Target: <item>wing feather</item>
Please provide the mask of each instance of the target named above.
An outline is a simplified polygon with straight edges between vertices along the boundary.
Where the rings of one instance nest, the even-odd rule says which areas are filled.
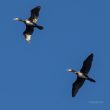
[[[35,23],[37,22],[39,15],[39,14],[41,7],[39,6],[36,7],[31,10],[31,15],[29,19],[30,20]]]
[[[31,35],[33,34],[34,28],[35,27],[29,26],[26,25],[26,29],[23,33],[24,36],[27,42],[28,40],[28,43],[31,39]]]
[[[84,59],[83,65],[80,71],[81,72],[87,74],[88,74],[89,71],[91,67],[93,59],[93,53],[89,55],[86,59],[85,61]]]
[[[85,79],[77,77],[76,81],[73,83],[72,88],[72,97],[74,97],[77,93],[78,91],[82,86],[85,80]]]

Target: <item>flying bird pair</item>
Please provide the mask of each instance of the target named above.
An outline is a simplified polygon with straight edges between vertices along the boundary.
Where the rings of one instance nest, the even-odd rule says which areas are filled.
[[[23,20],[19,18],[14,18],[14,20],[23,22],[24,24],[25,22],[26,27],[25,32],[24,30],[23,34],[27,42],[29,42],[31,39],[31,37],[34,31],[34,28],[38,28],[40,30],[44,29],[42,28],[44,27],[37,24],[36,23],[38,20],[39,14],[41,7],[39,6],[36,7],[31,10],[31,15],[28,19],[24,20]]]
[[[88,80],[92,82],[96,82],[96,81],[88,76],[88,74],[90,70],[92,64],[93,58],[93,53],[91,54],[84,60],[83,65],[80,71],[76,71],[72,69],[68,69],[68,72],[72,72],[76,74],[77,76],[77,78],[75,82],[73,83],[72,88],[72,97],[76,96],[76,95],[78,91],[82,86],[84,84],[85,80]]]
[[[75,82],[73,83],[72,88],[72,97],[74,97],[77,93],[80,88],[81,88],[85,81],[86,80],[88,80],[92,82],[95,82],[95,80],[91,78],[86,74],[88,74],[91,67],[93,58],[93,54],[90,54],[83,63],[83,65],[80,71],[76,71],[72,69],[68,69],[68,72],[72,72],[76,74],[77,76],[77,78]],[[24,23],[25,23],[26,27],[26,29],[23,33],[27,42],[29,42],[31,39],[32,33],[33,35],[34,28],[39,28],[37,29],[42,30],[43,28],[43,26],[41,26],[37,24],[36,24],[38,20],[39,14],[41,7],[39,6],[36,7],[31,10],[31,15],[28,19],[24,20],[23,20],[19,18],[15,18],[14,20],[20,21]]]

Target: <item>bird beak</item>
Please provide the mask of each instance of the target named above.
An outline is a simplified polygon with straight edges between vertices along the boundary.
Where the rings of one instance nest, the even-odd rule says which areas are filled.
[[[77,72],[75,70],[71,69],[67,69],[67,72]]]

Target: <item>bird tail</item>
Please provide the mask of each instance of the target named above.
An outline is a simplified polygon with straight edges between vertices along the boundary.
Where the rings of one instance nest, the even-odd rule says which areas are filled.
[[[86,79],[92,82],[97,82],[95,80],[91,78],[88,78]]]
[[[35,28],[36,26],[39,30],[43,30],[43,26],[37,25],[36,23],[36,25]]]

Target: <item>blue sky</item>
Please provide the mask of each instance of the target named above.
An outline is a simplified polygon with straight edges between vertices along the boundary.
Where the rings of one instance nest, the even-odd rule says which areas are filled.
[[[110,74],[108,71],[109,70],[110,54],[110,6],[109,7],[110,1],[108,0],[72,0],[13,0],[9,1],[3,0],[0,5],[0,11],[1,15],[0,22],[1,27],[0,34],[0,110],[45,110],[72,110],[76,109],[79,110],[83,109],[96,110],[98,109],[103,110],[107,109],[109,106],[109,97],[110,87],[108,87],[110,82],[109,80]],[[67,73],[65,69],[72,68],[78,70],[81,68],[83,60],[92,52],[94,53],[94,59],[92,68],[89,75],[96,80],[96,84],[86,81],[82,88],[80,90],[75,98],[71,98],[71,91],[72,83],[75,81],[76,77],[74,74]],[[39,23],[44,26],[44,30],[40,31],[36,29],[29,44],[27,44],[22,34],[25,28],[25,25],[21,23],[13,21],[13,17],[19,17],[25,19],[30,15],[30,9],[39,5],[43,6],[40,14]]]

